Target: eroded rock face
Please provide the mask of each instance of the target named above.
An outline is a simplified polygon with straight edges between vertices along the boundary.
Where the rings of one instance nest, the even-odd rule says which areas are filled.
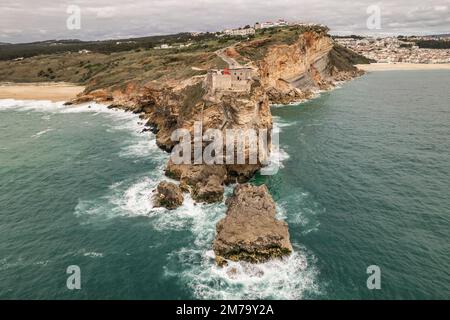
[[[266,47],[263,55],[256,54],[250,64],[254,71],[249,92],[217,92],[209,90],[205,76],[196,76],[184,79],[167,79],[159,81],[128,81],[123,84],[86,92],[72,102],[77,103],[89,101],[108,102],[111,108],[117,108],[140,114],[141,119],[148,127],[142,131],[152,131],[156,137],[156,144],[162,149],[171,152],[178,142],[171,139],[172,133],[177,129],[186,129],[193,135],[195,122],[200,122],[204,133],[209,129],[216,129],[224,133],[228,130],[246,130],[265,131],[270,136],[273,126],[269,103],[280,103],[284,104],[311,98],[318,89],[326,90],[333,87],[333,81],[349,80],[360,72],[350,63],[353,58],[345,48],[338,49],[330,37],[322,32],[307,31],[299,35],[298,39],[281,44],[272,44],[268,39],[245,42],[228,49],[226,53],[229,57],[239,58],[240,53],[236,50],[239,46],[260,52],[260,47]],[[244,164],[234,164],[228,163],[221,165],[174,165],[169,162],[165,173],[170,177],[180,181],[180,189],[191,192],[194,199],[204,202],[221,201],[225,183],[245,183],[264,165],[268,152],[255,163],[249,161],[250,147],[246,145],[243,152],[245,159]],[[270,140],[266,148],[266,152],[272,148]],[[90,83],[90,88],[97,88],[96,83]]]
[[[228,211],[227,209],[226,217],[219,221],[216,227],[217,234],[214,243],[213,248],[216,255],[216,261],[218,265],[222,265],[226,264],[226,259],[234,261],[242,260],[253,263],[263,262],[272,259],[288,255],[292,252],[292,248],[289,238],[288,226],[285,222],[276,219],[276,206],[265,185],[259,186],[253,186],[249,184],[242,184],[235,188],[233,196],[227,199]]]
[[[175,184],[171,182],[163,181],[159,183],[156,192],[153,198],[155,203],[155,207],[164,207],[168,209],[174,209],[182,205],[184,199],[183,194],[180,188]]]
[[[311,90],[328,90],[334,87],[336,81],[341,81],[348,80],[362,74],[363,73],[351,64],[348,57],[342,56],[348,52],[344,50],[336,50],[334,41],[328,36],[313,32],[305,32],[299,36],[298,40],[291,44],[276,45],[269,48],[267,54],[257,63],[262,85],[266,90],[271,102],[277,104],[286,104],[311,98],[312,94]]]
[[[269,101],[259,82],[255,80],[250,92],[232,93],[220,93],[216,95],[207,94],[202,97],[204,103],[203,107],[194,106],[189,115],[185,115],[183,119],[179,119],[178,126],[189,131],[193,138],[194,125],[196,121],[201,123],[203,132],[211,129],[220,130],[225,139],[227,130],[252,130],[258,134],[267,134],[269,141],[272,128],[272,117],[270,112]],[[193,199],[199,202],[212,202],[223,201],[224,184],[248,181],[262,166],[259,155],[257,160],[250,164],[250,146],[247,142],[241,150],[244,158],[244,164],[231,164],[226,162],[226,140],[223,144],[224,148],[221,164],[175,164],[169,160],[165,172],[168,177],[179,180],[182,190],[191,192]],[[236,131],[234,152],[236,160],[238,131]],[[202,146],[202,155],[208,143],[204,142]],[[161,133],[158,132],[156,141]]]
[[[212,203],[222,201],[224,192],[223,180],[220,179],[217,175],[213,175],[205,183],[202,181],[198,182],[194,188],[192,194],[195,201],[202,202]]]
[[[222,201],[223,197],[224,189],[223,185],[227,176],[227,172],[224,165],[196,165],[174,164],[170,159],[166,167],[165,174],[169,177],[180,180],[180,188],[187,192],[191,192],[193,199],[199,202],[205,202],[209,203]]]

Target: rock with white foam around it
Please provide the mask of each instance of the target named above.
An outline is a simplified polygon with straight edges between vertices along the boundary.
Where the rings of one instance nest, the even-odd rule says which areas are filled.
[[[253,263],[265,262],[274,258],[279,258],[288,255],[292,253],[292,247],[289,238],[288,226],[285,221],[276,220],[276,207],[274,202],[265,185],[257,186],[253,186],[249,184],[241,184],[235,188],[233,196],[227,200],[228,209],[225,218],[219,221],[216,227],[217,232],[213,247],[216,257],[216,263],[220,266],[227,265],[227,260],[236,261],[245,261]]]
[[[171,182],[163,181],[159,183],[159,184],[156,190],[156,193],[153,198],[155,203],[155,207],[164,207],[168,209],[174,209],[182,205],[184,199],[183,194],[180,188],[175,184]]]

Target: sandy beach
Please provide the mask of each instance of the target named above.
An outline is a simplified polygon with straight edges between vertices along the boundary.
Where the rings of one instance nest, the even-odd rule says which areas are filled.
[[[373,63],[371,64],[361,64],[355,65],[360,69],[367,71],[390,71],[399,70],[397,71],[406,70],[450,70],[450,64],[425,64],[403,63]]]
[[[85,87],[67,83],[0,83],[0,99],[36,100],[49,100],[54,102],[59,101],[68,101],[84,90]]]

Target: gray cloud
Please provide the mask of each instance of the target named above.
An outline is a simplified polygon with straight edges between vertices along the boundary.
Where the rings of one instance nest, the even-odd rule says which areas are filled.
[[[421,0],[396,0],[392,1],[350,0],[335,1],[331,0],[217,0],[103,0],[52,0],[2,0],[0,7],[0,42],[25,42],[52,39],[79,39],[88,40],[166,34],[184,31],[213,31],[250,24],[258,21],[275,20],[281,18],[298,21],[323,23],[330,27],[332,33],[341,34],[351,33],[388,35],[393,34],[417,34],[446,33],[450,32],[450,0],[429,0],[425,3]],[[369,15],[365,12],[369,6],[376,4],[381,7],[381,30],[368,30],[365,24]],[[68,16],[66,12],[68,5],[78,5],[81,10],[81,30],[69,30],[65,27]]]

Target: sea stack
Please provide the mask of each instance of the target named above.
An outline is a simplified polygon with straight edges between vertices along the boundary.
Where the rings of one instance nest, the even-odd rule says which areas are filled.
[[[153,198],[155,203],[155,207],[164,207],[171,210],[176,208],[182,205],[184,199],[183,194],[180,188],[175,184],[171,182],[163,181],[157,186],[156,193]]]
[[[253,263],[263,262],[291,254],[292,248],[289,238],[288,226],[286,222],[276,219],[276,208],[275,203],[272,198],[265,185],[255,186],[248,184],[241,184],[236,187],[232,196],[227,201],[228,209],[225,218],[219,221],[216,227],[217,232],[213,247],[216,257],[216,263],[220,266],[226,265],[226,260],[237,261],[245,261]]]

